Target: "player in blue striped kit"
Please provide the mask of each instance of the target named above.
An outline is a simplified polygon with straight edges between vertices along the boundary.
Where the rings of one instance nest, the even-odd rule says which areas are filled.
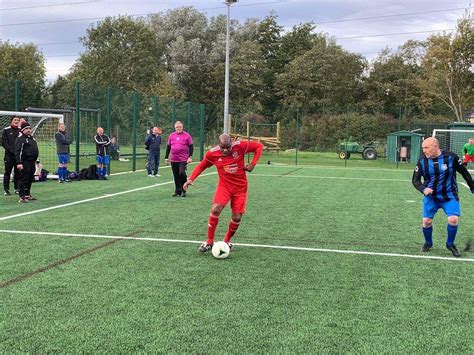
[[[433,231],[432,220],[440,207],[448,217],[446,248],[451,251],[456,258],[462,256],[454,243],[458,227],[458,218],[461,214],[456,176],[456,172],[459,172],[467,183],[472,193],[474,193],[474,183],[471,176],[464,165],[461,159],[455,154],[451,152],[441,151],[437,139],[431,137],[424,140],[422,147],[424,157],[419,158],[414,171],[412,181],[414,187],[424,195],[423,202],[423,233],[425,240],[422,251],[427,252],[433,247],[432,235]]]

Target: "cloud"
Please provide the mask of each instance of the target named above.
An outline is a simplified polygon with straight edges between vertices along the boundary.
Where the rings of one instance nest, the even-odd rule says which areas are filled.
[[[320,23],[330,21],[416,12],[441,9],[465,7],[469,6],[469,0],[393,0],[306,0],[241,0],[231,8],[231,17],[243,23],[248,18],[264,19],[272,10],[277,14],[279,24],[286,28],[290,28],[301,23],[312,22],[317,24],[317,31],[322,31],[336,38],[405,32],[440,30],[455,28],[457,19],[464,14],[462,10],[430,13],[342,22]],[[0,11],[0,37],[11,42],[30,42],[42,44],[51,43],[74,42],[86,34],[86,29],[99,20],[90,20],[17,26],[3,26],[7,24],[41,22],[135,14],[159,12],[182,6],[193,6],[203,12],[209,17],[226,13],[226,7],[221,0],[138,0],[134,1],[122,0],[99,0],[92,3],[6,11]],[[425,39],[430,33],[379,37],[368,37],[338,40],[338,43],[348,50],[363,53],[377,52],[387,46],[395,49],[409,39]],[[48,79],[54,79],[58,73],[63,74],[75,61],[78,54],[84,49],[78,44],[43,45],[39,46],[47,58]],[[0,10],[15,7],[39,5],[37,1],[31,0],[16,1],[3,0],[0,6]],[[59,0],[43,2],[49,4],[59,4],[67,2],[78,2],[82,0]],[[71,55],[71,57],[56,57],[60,55]],[[369,59],[376,54],[369,54]]]

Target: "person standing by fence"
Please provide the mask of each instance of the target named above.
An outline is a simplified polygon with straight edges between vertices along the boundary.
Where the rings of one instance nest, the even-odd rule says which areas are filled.
[[[96,145],[97,173],[100,180],[107,180],[106,174],[107,172],[107,165],[110,161],[109,152],[109,147],[111,143],[109,138],[104,132],[103,127],[97,127],[97,133],[94,138]]]
[[[67,167],[70,160],[70,145],[72,142],[72,140],[66,132],[64,123],[59,123],[58,127],[58,131],[55,135],[57,149],[58,161],[58,179],[59,183],[70,182],[71,180],[69,179]]]
[[[145,141],[145,146],[148,151],[148,158],[147,169],[149,177],[155,177],[159,176],[158,171],[160,156],[160,151],[162,138],[161,136],[162,132],[161,128],[157,127],[153,127],[152,131]]]
[[[2,136],[2,145],[5,150],[4,157],[4,161],[5,167],[3,179],[4,191],[4,195],[7,196],[11,195],[10,190],[10,179],[12,170],[14,174],[13,181],[15,192],[17,194],[20,173],[17,168],[15,154],[15,143],[20,133],[20,118],[16,116],[12,116],[10,126],[3,129]]]
[[[166,151],[165,160],[168,164],[170,160],[175,184],[175,190],[174,197],[186,197],[186,191],[183,190],[183,186],[187,179],[186,170],[187,164],[192,163],[193,143],[191,135],[187,132],[183,130],[183,125],[181,121],[176,121],[175,126],[175,131],[169,136]]]
[[[36,140],[32,136],[32,128],[28,122],[22,122],[20,131],[21,135],[15,140],[15,154],[17,167],[20,172],[19,183],[19,187],[20,203],[25,203],[37,199],[31,196],[31,186],[33,181],[36,168],[36,161],[39,155],[39,152]]]

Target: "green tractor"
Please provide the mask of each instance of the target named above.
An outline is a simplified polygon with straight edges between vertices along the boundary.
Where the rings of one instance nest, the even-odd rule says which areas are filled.
[[[362,145],[357,142],[343,141],[345,142],[340,142],[339,146],[338,155],[340,159],[349,159],[352,154],[361,154],[364,160],[376,160],[380,156],[385,156],[385,149],[386,145],[385,142],[374,141],[364,145]]]

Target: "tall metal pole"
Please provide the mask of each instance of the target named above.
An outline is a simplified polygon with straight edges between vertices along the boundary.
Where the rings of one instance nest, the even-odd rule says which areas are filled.
[[[230,42],[230,8],[232,3],[236,3],[238,0],[226,0],[225,3],[227,6],[227,15],[226,38],[226,51],[225,74],[225,86],[224,109],[224,133],[229,133],[229,70],[230,66],[229,62]]]

